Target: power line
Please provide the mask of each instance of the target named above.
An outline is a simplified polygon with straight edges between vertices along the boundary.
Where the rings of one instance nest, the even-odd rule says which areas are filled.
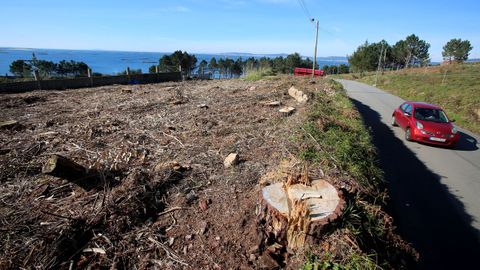
[[[304,0],[297,0],[297,1],[300,5],[302,9],[306,16],[310,19],[311,17],[309,13],[307,8],[306,7],[304,2],[302,1]]]
[[[315,39],[314,54],[313,63],[312,74],[312,78],[316,77],[315,76],[316,63],[317,51],[318,39],[319,23],[318,19],[316,20],[311,15],[304,1],[302,0],[297,0],[304,12],[308,19],[312,24],[316,21],[316,33]]]
[[[315,20],[316,20],[311,14],[309,11],[309,10],[304,1],[305,0],[297,0],[303,11],[308,19],[308,20],[315,28]],[[319,27],[322,31],[327,33],[333,36],[338,36],[327,29],[323,27]],[[344,41],[343,39],[342,41]]]
[[[297,0],[297,1],[301,7],[306,16],[307,16],[308,20],[312,22],[313,18],[311,15],[311,14],[308,9],[304,1],[302,0]]]

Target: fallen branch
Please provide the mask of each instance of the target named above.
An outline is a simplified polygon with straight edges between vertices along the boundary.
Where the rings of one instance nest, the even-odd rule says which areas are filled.
[[[164,230],[167,232],[171,230],[175,226],[177,222],[172,213],[171,215],[170,215],[173,220],[173,223],[166,229]]]
[[[65,219],[74,220],[74,218],[64,216],[57,214],[52,213],[42,210],[40,211],[45,214],[50,215],[61,218]]]
[[[184,145],[179,139],[172,135],[166,133],[162,131],[163,135],[170,137],[177,141],[183,148],[184,146]]]
[[[148,240],[160,247],[166,252],[168,258],[180,264],[185,266],[189,266],[187,263],[182,260],[180,256],[179,256],[171,249],[160,242],[156,240],[151,237],[148,237]]]
[[[182,207],[174,207],[169,209],[168,209],[163,212],[159,213],[158,216],[161,216],[168,213],[178,210],[185,210],[190,208]]]
[[[78,145],[74,143],[71,143],[76,149],[84,151],[88,153],[95,154],[99,154],[95,152],[90,150],[85,149]]]

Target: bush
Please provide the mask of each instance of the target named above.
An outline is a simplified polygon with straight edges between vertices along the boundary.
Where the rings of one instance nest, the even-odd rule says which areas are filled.
[[[247,72],[245,78],[244,76],[244,80],[251,81],[255,81],[263,79],[269,76],[274,76],[276,75],[271,68],[266,68],[262,69],[263,68],[256,70],[252,70]]]

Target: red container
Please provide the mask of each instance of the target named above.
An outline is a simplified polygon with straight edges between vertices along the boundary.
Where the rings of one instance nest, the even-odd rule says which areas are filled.
[[[294,71],[294,75],[297,76],[311,76],[313,71],[312,69],[304,68],[295,68]],[[315,70],[315,76],[324,76],[324,71],[322,70]]]

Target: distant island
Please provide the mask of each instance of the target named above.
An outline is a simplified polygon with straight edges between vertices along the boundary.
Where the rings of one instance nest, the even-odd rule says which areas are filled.
[[[240,52],[228,52],[224,53],[220,53],[216,54],[212,53],[212,55],[232,56],[243,57],[264,57],[271,58],[282,57],[286,57],[290,54],[285,53],[271,54],[259,54]],[[317,57],[317,60],[320,61],[338,62],[347,63],[349,59],[345,56],[325,56],[323,57]],[[308,56],[303,56],[301,57],[308,58],[313,58]]]
[[[480,62],[480,58],[474,58],[473,59],[469,59],[465,62]]]

